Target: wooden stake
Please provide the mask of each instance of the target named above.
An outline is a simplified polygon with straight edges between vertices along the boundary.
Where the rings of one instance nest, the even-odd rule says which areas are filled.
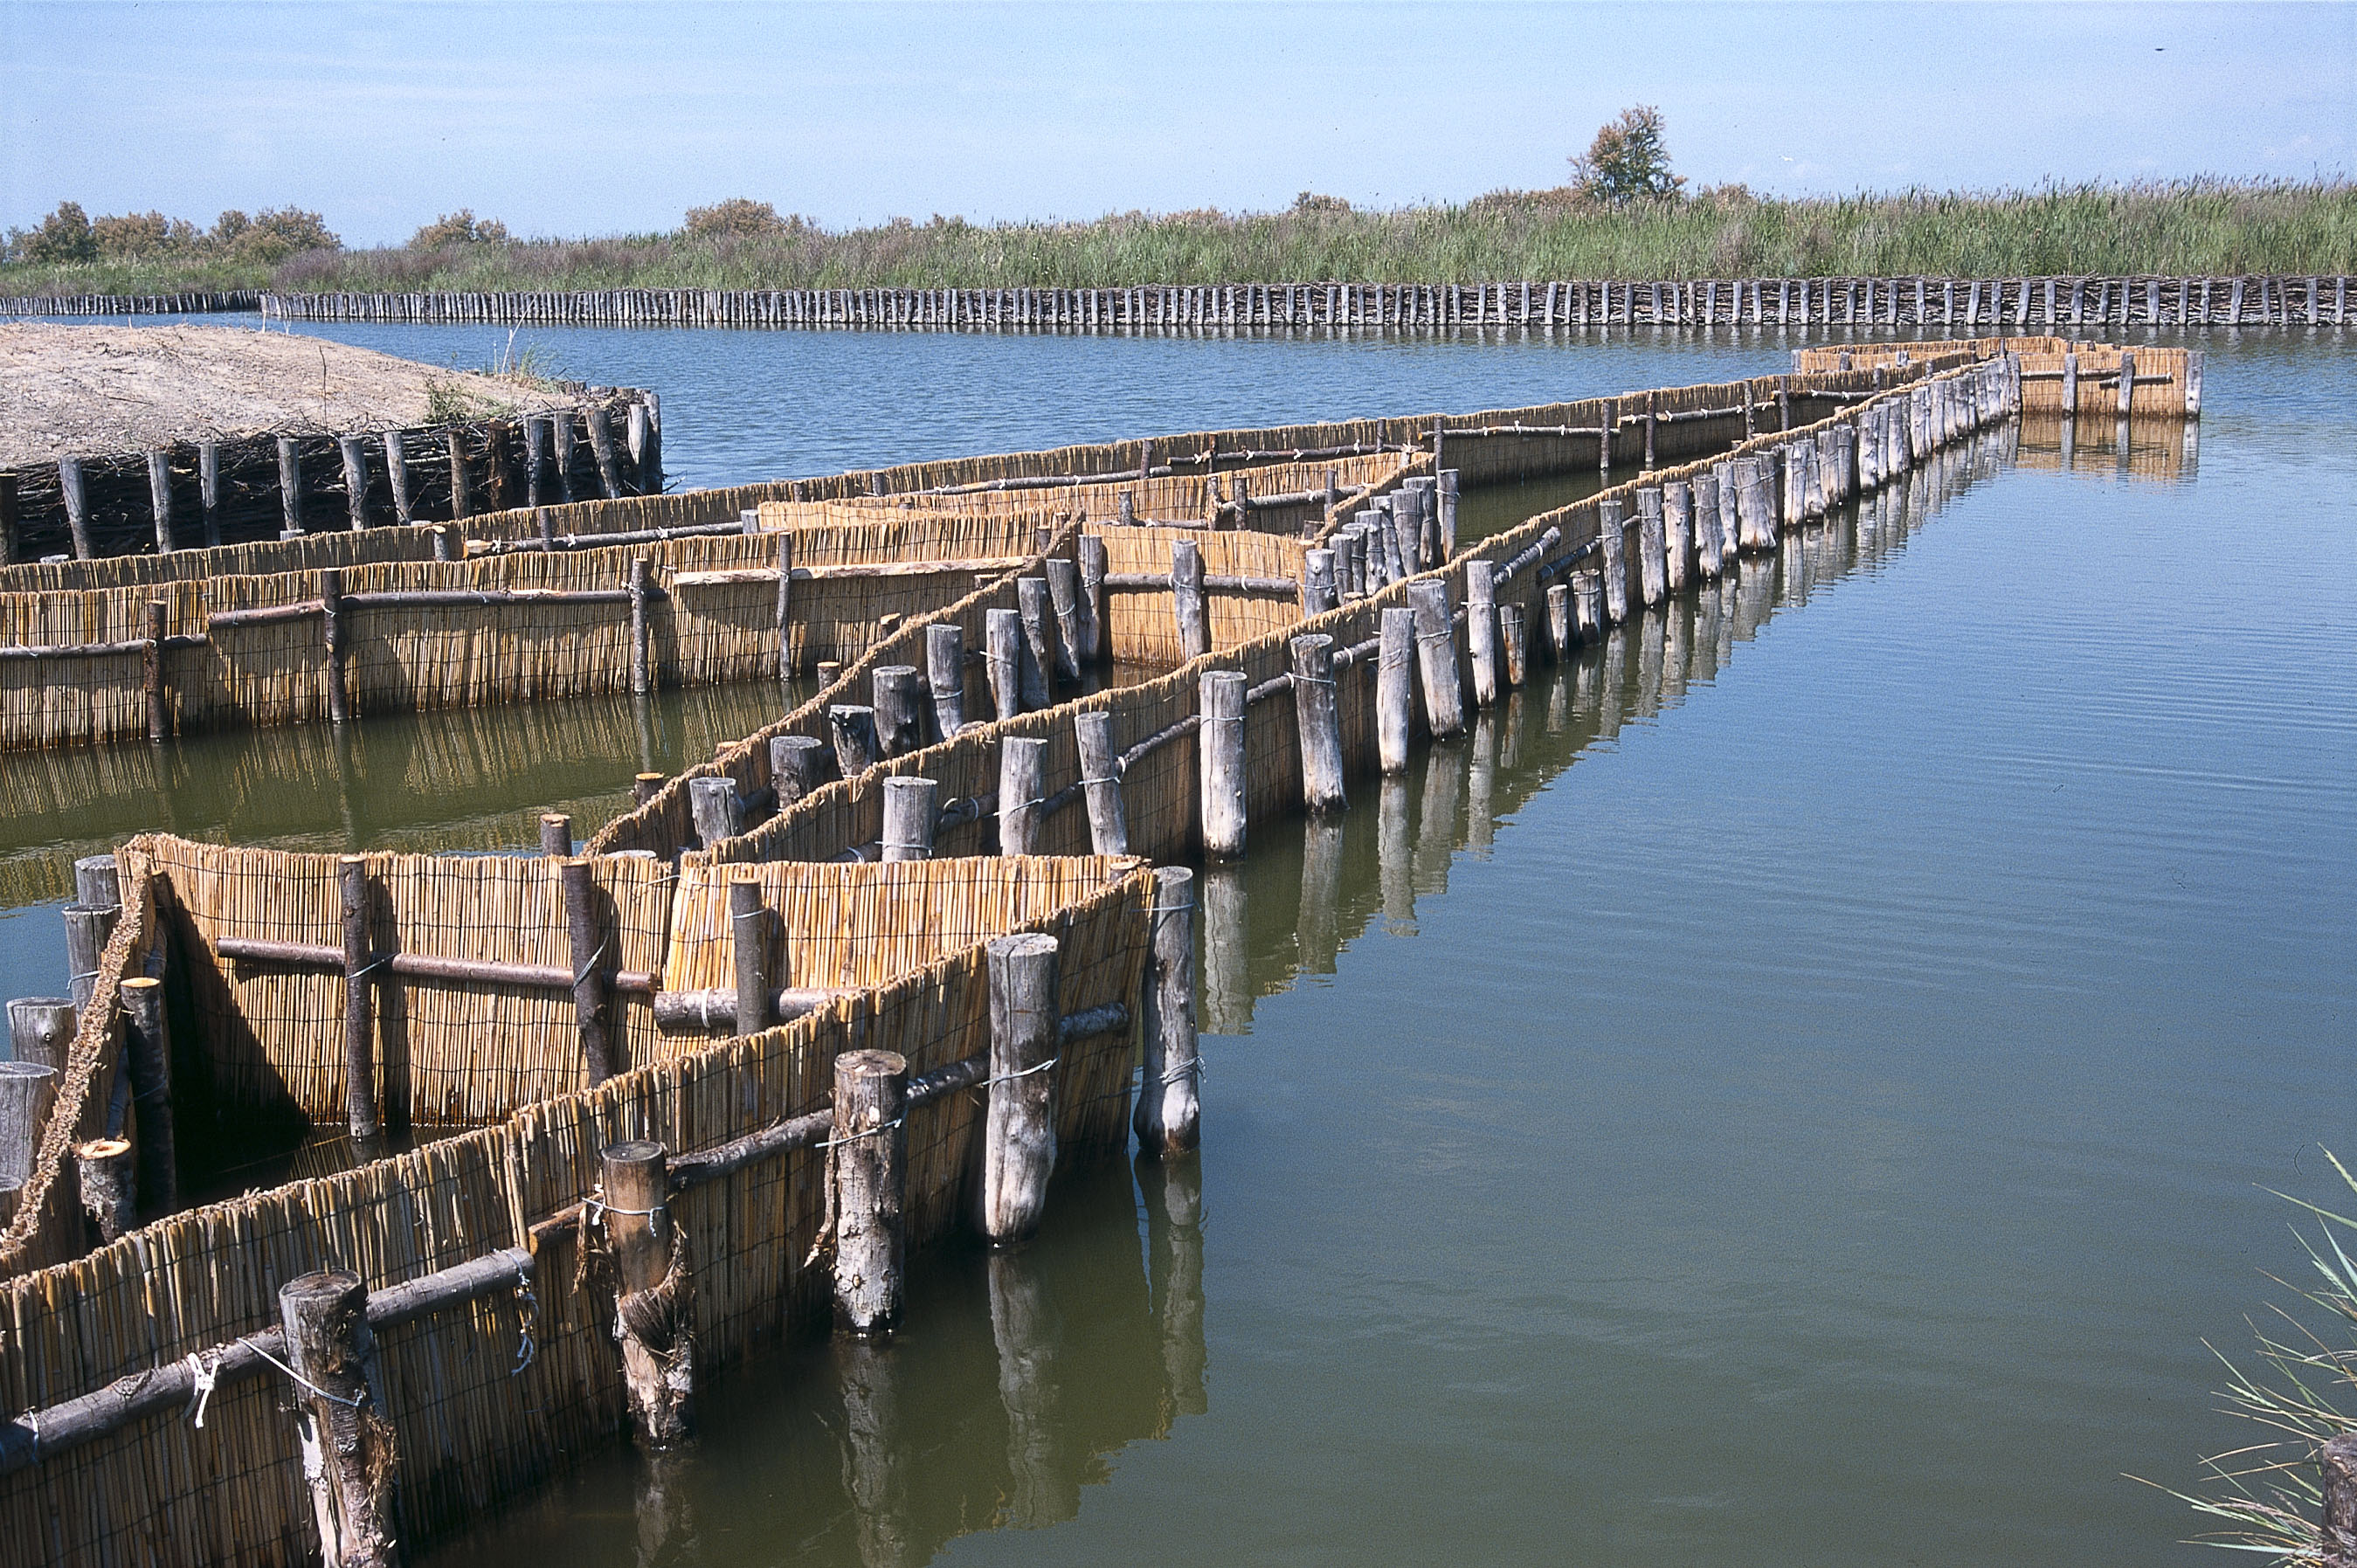
[[[1459,469],[1444,467],[1437,472],[1437,501],[1442,561],[1453,558],[1457,548],[1457,531],[1459,488]],[[1436,464],[1439,460],[1436,452]]]
[[[405,449],[402,433],[397,430],[387,430],[382,435],[382,446],[386,461],[388,483],[393,500],[396,523],[407,527],[414,521]]]
[[[279,1295],[287,1359],[297,1380],[290,1391],[298,1412],[305,1475],[309,1478],[326,1568],[395,1568],[398,1563],[391,1479],[397,1470],[393,1424],[379,1412],[373,1337],[367,1319],[368,1294],[359,1275],[340,1270],[305,1274],[282,1287]]]
[[[834,704],[826,710],[840,777],[852,779],[876,765],[880,757],[874,711],[871,707],[849,704]]]
[[[1017,611],[1024,634],[1018,676],[1024,707],[1034,711],[1049,706],[1052,701],[1051,676],[1060,662],[1051,628],[1048,586],[1044,577],[1027,576],[1017,579]]]
[[[603,494],[608,500],[619,499],[624,494],[607,408],[603,404],[593,403],[582,407],[581,415],[592,451]]]
[[[1465,724],[1458,651],[1448,587],[1445,580],[1418,580],[1408,585],[1409,604],[1415,614],[1417,660],[1427,722],[1433,739],[1447,739],[1462,733]]]
[[[276,439],[275,446],[282,508],[282,538],[300,537],[305,532],[302,517],[304,497],[299,450],[295,438],[283,436]]]
[[[1311,549],[1304,552],[1304,571],[1302,598],[1303,618],[1308,619],[1336,608],[1340,601],[1336,580],[1336,555],[1330,549]]]
[[[633,807],[643,807],[661,791],[666,781],[665,774],[647,770],[633,776]]]
[[[1573,600],[1573,628],[1575,643],[1585,646],[1600,639],[1604,628],[1601,573],[1590,571],[1577,574],[1572,580]]]
[[[1205,573],[1200,547],[1190,541],[1174,542],[1171,575],[1175,615],[1182,664],[1210,651],[1211,640],[1203,584]]]
[[[926,705],[917,671],[912,665],[877,665],[872,671],[873,702],[880,756],[888,759],[919,749],[925,744]]]
[[[2341,1434],[2324,1444],[2319,1453],[2321,1506],[2319,1542],[2324,1568],[2357,1568],[2357,1434]]]
[[[1103,662],[1108,656],[1104,635],[1103,585],[1108,570],[1108,547],[1102,536],[1084,532],[1078,538],[1081,645],[1078,655],[1083,664],[1093,665]]]
[[[925,628],[927,682],[937,738],[953,738],[964,726],[964,660],[962,627],[952,623],[935,623]]]
[[[634,556],[630,563],[627,585],[630,595],[631,646],[630,691],[635,695],[647,695],[653,689],[651,650],[650,614],[651,562],[648,556]]]
[[[170,718],[164,668],[167,605],[164,599],[150,599],[145,606],[145,634],[142,650],[142,677],[146,714],[146,734],[151,742],[162,742],[170,733]]]
[[[544,505],[551,489],[548,480],[551,421],[547,415],[529,415],[524,419],[526,505],[536,509]]]
[[[1551,657],[1557,661],[1563,660],[1575,646],[1572,621],[1572,589],[1566,583],[1550,585],[1546,592],[1546,645]]]
[[[344,975],[346,989],[344,1055],[349,1132],[355,1140],[372,1140],[380,1134],[373,1043],[373,982],[368,977],[374,962],[371,940],[371,884],[365,857],[349,854],[339,858]]]
[[[1316,633],[1291,639],[1292,684],[1306,810],[1315,813],[1339,811],[1346,806],[1340,714],[1332,661],[1333,638]]]
[[[327,568],[318,573],[322,607],[326,693],[328,714],[331,723],[344,724],[350,716],[345,667],[347,607],[344,603],[341,569]]]
[[[939,784],[935,779],[900,776],[883,780],[883,813],[881,859],[886,862],[920,861],[931,858],[939,813]]]
[[[1693,557],[1693,496],[1689,480],[1674,480],[1664,485],[1661,490],[1664,542],[1665,592],[1671,595],[1683,594],[1689,584]]]
[[[985,671],[993,696],[996,719],[1002,721],[1017,716],[1025,710],[1022,697],[1023,629],[1018,611],[995,608],[985,611]]]
[[[1037,738],[1007,736],[1000,742],[1000,764],[997,786],[997,811],[1000,854],[1011,856],[1037,854],[1036,840],[1041,823],[1040,806],[1045,794],[1047,741]]]
[[[67,998],[16,998],[6,1004],[13,1059],[53,1067],[61,1073],[67,1066],[70,1050],[76,1034],[78,1004]]]
[[[620,1067],[606,1020],[607,976],[615,967],[606,941],[590,859],[571,857],[569,853],[557,868],[566,929],[569,963],[574,977],[571,989],[580,1050],[587,1082],[593,1086],[612,1076]]]
[[[1195,972],[1195,875],[1189,867],[1157,866],[1149,915],[1149,950],[1142,986],[1143,1077],[1133,1120],[1141,1152],[1157,1159],[1178,1155],[1196,1147],[1200,1138],[1199,1067]]]
[[[174,552],[168,456],[164,449],[151,448],[145,454],[155,541],[158,555],[168,555]]]
[[[1074,562],[1052,558],[1046,562],[1047,585],[1056,623],[1055,669],[1066,682],[1079,681],[1083,662],[1082,655],[1082,630],[1078,564]]]
[[[1245,765],[1246,675],[1241,671],[1208,670],[1200,676],[1199,783],[1203,853],[1214,858],[1239,858],[1245,850]]]
[[[781,532],[779,541],[775,618],[778,676],[781,682],[791,680],[795,667],[791,649],[791,604],[792,534]]]
[[[1617,625],[1626,620],[1629,611],[1629,583],[1625,548],[1625,534],[1618,499],[1608,496],[1598,500],[1599,546],[1606,624]]]
[[[621,1348],[625,1386],[634,1427],[642,1442],[656,1450],[683,1442],[694,1429],[693,1287],[668,1202],[670,1186],[666,1151],[657,1141],[632,1141],[608,1145],[600,1154],[602,1197],[596,1212],[614,1266],[617,1292],[614,1334]]]
[[[724,775],[694,777],[688,780],[692,823],[700,847],[709,849],[724,840],[739,836],[744,830],[744,804],[734,779]]]
[[[76,1011],[88,1007],[97,982],[103,950],[121,915],[119,906],[77,902],[67,905],[61,913],[65,934],[71,1005]],[[54,1065],[64,1067],[62,1060]]]
[[[171,1083],[172,1056],[163,988],[160,981],[145,975],[124,978],[118,990],[124,1016],[124,1055],[139,1143],[136,1189],[138,1210],[146,1215],[167,1214],[178,1208],[176,1128]]]
[[[761,885],[756,877],[745,875],[728,883],[728,896],[736,1000],[736,1034],[741,1036],[757,1034],[771,1024],[771,981],[768,961],[770,914],[764,903]]]
[[[539,820],[541,850],[544,856],[561,859],[571,856],[574,851],[573,824],[570,816],[561,813],[543,813]]]
[[[461,429],[452,426],[445,432],[452,496],[452,517],[455,521],[472,515],[468,465]]]
[[[1518,602],[1496,607],[1501,658],[1501,671],[1506,686],[1518,689],[1527,682],[1527,622],[1525,607]]]
[[[109,1137],[83,1143],[76,1147],[76,1171],[80,1198],[101,1246],[114,1240],[136,1225],[133,1145],[124,1139]]]
[[[1485,709],[1495,704],[1499,693],[1496,606],[1494,586],[1495,563],[1477,558],[1465,564],[1468,658],[1476,708]]]
[[[842,1052],[834,1059],[832,1133],[829,1149],[834,1219],[834,1297],[838,1329],[862,1337],[887,1334],[898,1325],[903,1306],[905,1116],[907,1106],[907,1061],[898,1053],[865,1049]]]
[[[1053,937],[1036,933],[1000,937],[985,946],[990,993],[990,1072],[985,1128],[982,1230],[993,1247],[1006,1247],[1037,1232],[1056,1157],[1053,1069],[1059,1059],[1058,943]]]
[[[772,789],[776,797],[778,812],[782,814],[789,806],[811,793],[825,781],[826,770],[833,758],[824,743],[813,737],[798,735],[782,735],[770,737],[768,747]]]
[[[1377,686],[1377,736],[1380,769],[1385,775],[1400,774],[1408,765],[1413,723],[1416,615],[1412,608],[1385,608],[1380,612]]]
[[[1658,607],[1666,598],[1666,541],[1662,492],[1658,487],[1646,487],[1638,490],[1638,565],[1642,601],[1647,607]]]
[[[1092,853],[1100,855],[1124,855],[1130,852],[1119,771],[1118,755],[1114,746],[1113,715],[1104,710],[1089,710],[1075,714],[1074,725],[1084,799],[1090,824]]]
[[[53,1106],[59,1075],[56,1069],[32,1061],[14,1060],[0,1063],[0,1179],[21,1183],[29,1179]]]

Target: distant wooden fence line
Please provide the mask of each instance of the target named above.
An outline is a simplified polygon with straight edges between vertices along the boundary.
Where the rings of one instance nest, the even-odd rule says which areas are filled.
[[[421,428],[255,435],[219,440],[173,443],[141,452],[86,453],[0,468],[0,565],[155,553],[432,521],[462,521],[480,513],[592,497],[614,499],[662,491],[661,408],[653,394],[631,389],[587,388],[575,406]]]
[[[849,328],[896,330],[1121,331],[1340,328],[1417,332],[1507,327],[1700,326],[1717,325],[1842,327],[2339,326],[2348,323],[2349,276],[2240,275],[2224,277],[1869,277],[1649,281],[1525,281],[1430,285],[1321,282],[1092,288],[630,289],[544,292],[264,294],[264,312],[287,320],[780,328]]]
[[[17,316],[118,316],[202,314],[258,311],[262,306],[263,292],[255,290],[180,292],[157,295],[89,295],[57,296],[0,296],[0,317]]]

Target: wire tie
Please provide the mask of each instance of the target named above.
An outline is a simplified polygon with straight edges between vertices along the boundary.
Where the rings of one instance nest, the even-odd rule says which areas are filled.
[[[993,1084],[1015,1080],[1033,1075],[1056,1066],[1060,1060],[1060,1055],[1047,1059],[1032,1067],[1011,1073],[985,1079],[977,1088],[985,1088]]]
[[[611,938],[601,938],[599,944],[590,956],[587,963],[575,973],[573,983],[576,987],[582,985],[594,972]]]
[[[880,1133],[899,1127],[905,1120],[905,1115],[875,1127],[855,1132],[839,1138],[823,1141],[813,1146],[818,1148],[833,1148]]]
[[[312,1382],[286,1363],[280,1360],[252,1340],[242,1338],[239,1342],[284,1372],[291,1379],[317,1396],[348,1408],[357,1409],[365,1402],[366,1394],[348,1398],[331,1392]]]
[[[371,973],[388,965],[394,955],[387,953],[379,956],[372,961],[353,972],[350,978],[354,981],[364,978]]]

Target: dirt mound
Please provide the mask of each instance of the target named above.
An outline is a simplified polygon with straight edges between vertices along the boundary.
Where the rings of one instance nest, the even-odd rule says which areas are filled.
[[[256,434],[333,434],[418,426],[519,413],[578,402],[577,394],[558,382],[441,369],[314,338],[242,328],[181,326],[135,327],[0,323],[0,467]]]

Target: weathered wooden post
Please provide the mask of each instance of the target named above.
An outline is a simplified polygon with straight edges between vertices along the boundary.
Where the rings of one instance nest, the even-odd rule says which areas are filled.
[[[168,555],[174,552],[168,455],[165,449],[150,448],[145,454],[149,483],[153,534],[158,555]]]
[[[1568,584],[1555,584],[1547,588],[1545,596],[1546,617],[1546,647],[1551,658],[1560,663],[1574,648],[1574,634],[1572,621],[1572,589]]]
[[[662,773],[651,771],[642,771],[634,776],[632,795],[634,807],[643,807],[661,791],[666,780]]]
[[[2357,1434],[2341,1434],[2323,1444],[2318,1455],[2320,1474],[2321,1512],[2319,1541],[2324,1568],[2357,1568]]]
[[[736,1034],[741,1036],[754,1035],[768,1027],[771,1021],[772,980],[769,963],[770,912],[765,904],[759,877],[748,875],[736,877],[727,885],[736,1004]]]
[[[963,630],[959,625],[936,623],[925,628],[927,682],[935,728],[941,739],[953,738],[965,725]]]
[[[1501,670],[1504,683],[1509,688],[1520,688],[1527,682],[1527,622],[1525,607],[1515,602],[1496,607]]]
[[[876,666],[872,673],[873,706],[880,756],[888,759],[920,748],[925,744],[925,713],[917,669],[909,665]]]
[[[276,439],[275,446],[282,508],[282,538],[300,537],[304,531],[302,518],[304,497],[299,452],[296,439],[282,435]]]
[[[120,906],[78,902],[67,905],[61,913],[65,935],[71,1007],[78,1011],[89,1005],[101,967],[101,956],[120,917]]]
[[[412,495],[403,435],[399,430],[388,430],[382,434],[382,444],[386,464],[388,486],[392,498],[396,523],[404,527],[414,523]],[[217,542],[217,539],[209,539],[209,542]]]
[[[1103,615],[1103,585],[1109,565],[1108,548],[1103,537],[1082,531],[1076,542],[1080,590],[1078,626],[1081,643],[1076,652],[1082,664],[1096,665],[1107,658]]]
[[[1666,539],[1662,492],[1659,488],[1648,486],[1637,491],[1639,525],[1638,530],[1638,565],[1642,601],[1646,607],[1656,607],[1666,598]]]
[[[694,1413],[693,1284],[669,1203],[667,1150],[657,1141],[631,1141],[608,1145],[600,1152],[602,1197],[595,1201],[597,1222],[614,1269],[616,1294],[614,1336],[620,1346],[627,1398],[640,1441],[658,1449],[680,1443],[692,1433]]]
[[[1060,663],[1051,625],[1046,578],[1025,576],[1017,580],[1017,607],[1024,636],[1019,679],[1025,708],[1034,710],[1049,706],[1052,701],[1052,675]]]
[[[12,1060],[0,1063],[0,1178],[20,1183],[29,1178],[53,1107],[59,1073],[56,1068],[32,1061]]]
[[[876,765],[880,757],[874,710],[868,706],[837,703],[827,708],[827,718],[840,777],[852,779]]]
[[[338,437],[339,453],[346,493],[348,527],[355,532],[368,527],[366,513],[368,478],[366,458],[362,437],[357,435],[348,435]]]
[[[1387,776],[1403,772],[1408,764],[1413,724],[1416,615],[1412,608],[1385,608],[1380,612],[1377,683],[1377,736],[1380,770]]]
[[[701,847],[708,849],[724,840],[742,834],[744,824],[744,803],[734,779],[725,775],[693,777],[687,781],[693,827]]]
[[[104,1137],[79,1144],[74,1150],[79,1197],[99,1245],[110,1243],[136,1226],[135,1177],[133,1145],[126,1138]]]
[[[1195,1148],[1200,1137],[1199,1045],[1195,1009],[1195,875],[1189,867],[1157,867],[1149,925],[1149,949],[1141,991],[1143,1074],[1132,1121],[1142,1153],[1157,1157],[1173,1156]]]
[[[939,784],[935,779],[903,776],[884,779],[881,859],[886,862],[922,861],[931,858],[939,811]]]
[[[1306,809],[1314,813],[1339,811],[1346,806],[1340,724],[1332,661],[1333,638],[1318,633],[1291,639],[1291,678]]]
[[[2131,415],[2136,372],[2134,354],[2125,350],[2121,353],[2117,401],[2117,418],[2127,419]]]
[[[1482,559],[1470,560],[1465,565],[1467,645],[1476,708],[1486,708],[1495,703],[1498,694],[1495,600],[1495,563]]]
[[[291,1391],[298,1416],[305,1474],[309,1482],[327,1568],[395,1568],[400,1557],[393,1524],[393,1478],[398,1468],[393,1424],[380,1413],[373,1337],[367,1319],[368,1291],[358,1274],[336,1269],[303,1275],[282,1287],[279,1295],[287,1360],[296,1381]]]
[[[796,665],[792,651],[792,535],[791,532],[781,532],[779,538],[775,617],[778,678],[782,682],[791,680]]]
[[[178,1207],[176,1126],[171,1087],[172,1058],[163,987],[159,980],[145,975],[125,978],[119,986],[119,1002],[124,1016],[124,1058],[139,1142],[136,1194],[139,1211],[152,1215],[169,1212]]]
[[[1593,571],[1584,571],[1575,575],[1572,581],[1574,640],[1580,645],[1591,644],[1601,638],[1605,626],[1601,573]]]
[[[998,834],[1002,855],[1028,855],[1037,853],[1036,839],[1042,822],[1040,810],[1045,792],[1047,741],[1037,738],[1007,736],[1000,742],[1000,765],[997,788]]]
[[[1199,778],[1202,841],[1205,854],[1213,858],[1237,858],[1245,852],[1245,768],[1246,676],[1242,671],[1206,670],[1200,678]]]
[[[904,1197],[908,1067],[899,1053],[864,1049],[843,1052],[835,1058],[829,1154],[834,1223],[834,1303],[837,1328],[862,1337],[888,1334],[897,1326],[902,1311],[905,1250]]]
[[[1304,571],[1301,598],[1302,617],[1306,620],[1335,609],[1340,601],[1336,581],[1334,551],[1327,549],[1312,549],[1304,552]]]
[[[630,596],[631,648],[629,688],[634,695],[646,695],[653,690],[651,645],[651,560],[647,556],[633,556],[628,569],[628,586]]]
[[[985,611],[985,672],[993,695],[996,719],[1003,721],[1018,715],[1024,709],[1021,676],[1023,659],[1023,630],[1018,611],[995,608]]]
[[[462,430],[453,425],[446,430],[445,435],[452,497],[452,519],[461,521],[473,514],[468,469]]]
[[[344,1058],[349,1132],[357,1142],[375,1139],[381,1131],[376,1091],[373,1042],[373,983],[368,977],[376,966],[371,945],[371,883],[365,856],[349,855],[339,859],[343,968],[346,991]]]
[[[574,851],[573,824],[568,814],[543,813],[539,820],[541,852],[544,857],[560,858],[570,856]]]
[[[1130,853],[1119,771],[1119,758],[1114,744],[1112,714],[1102,709],[1076,713],[1074,722],[1082,784],[1090,827],[1092,853],[1101,855],[1119,855]]]
[[[1204,586],[1204,566],[1200,548],[1194,542],[1182,540],[1173,542],[1171,578],[1175,617],[1182,663],[1207,653],[1211,648]]]
[[[346,613],[340,569],[326,568],[319,573],[327,706],[331,723],[345,724],[350,713],[345,665],[347,643]]]
[[[771,784],[780,813],[826,782],[826,770],[833,758],[825,744],[815,737],[797,735],[782,735],[770,737],[768,747]]]
[[[593,403],[583,406],[580,413],[597,473],[603,497],[608,499],[619,499],[622,494],[619,463],[607,409],[603,404]]]
[[[1078,564],[1053,557],[1046,562],[1047,585],[1055,619],[1056,631],[1054,659],[1058,673],[1068,682],[1078,682],[1082,669],[1082,621]]]
[[[1052,1069],[1059,1059],[1058,942],[1043,933],[995,938],[986,946],[990,1004],[990,1069],[985,1132],[982,1229],[996,1248],[1023,1241],[1037,1231],[1057,1155]]]
[[[1465,725],[1462,691],[1448,590],[1445,578],[1411,582],[1407,596],[1415,618],[1418,667],[1428,725],[1433,739],[1447,739],[1462,733]]]
[[[13,1059],[65,1069],[77,1026],[78,1004],[66,998],[19,998],[9,1001],[6,1007]]]
[[[1457,528],[1459,489],[1459,470],[1453,468],[1438,469],[1436,492],[1441,559],[1445,561],[1453,557],[1457,547]]]
[[[558,880],[565,923],[576,1028],[587,1080],[593,1085],[602,1081],[619,1069],[605,1018],[608,963],[590,859],[572,857],[569,845],[558,867]]]
[[[1609,496],[1598,499],[1598,541],[1603,606],[1607,624],[1616,625],[1627,619],[1629,609],[1629,578],[1626,556],[1626,538],[1618,499]]]

